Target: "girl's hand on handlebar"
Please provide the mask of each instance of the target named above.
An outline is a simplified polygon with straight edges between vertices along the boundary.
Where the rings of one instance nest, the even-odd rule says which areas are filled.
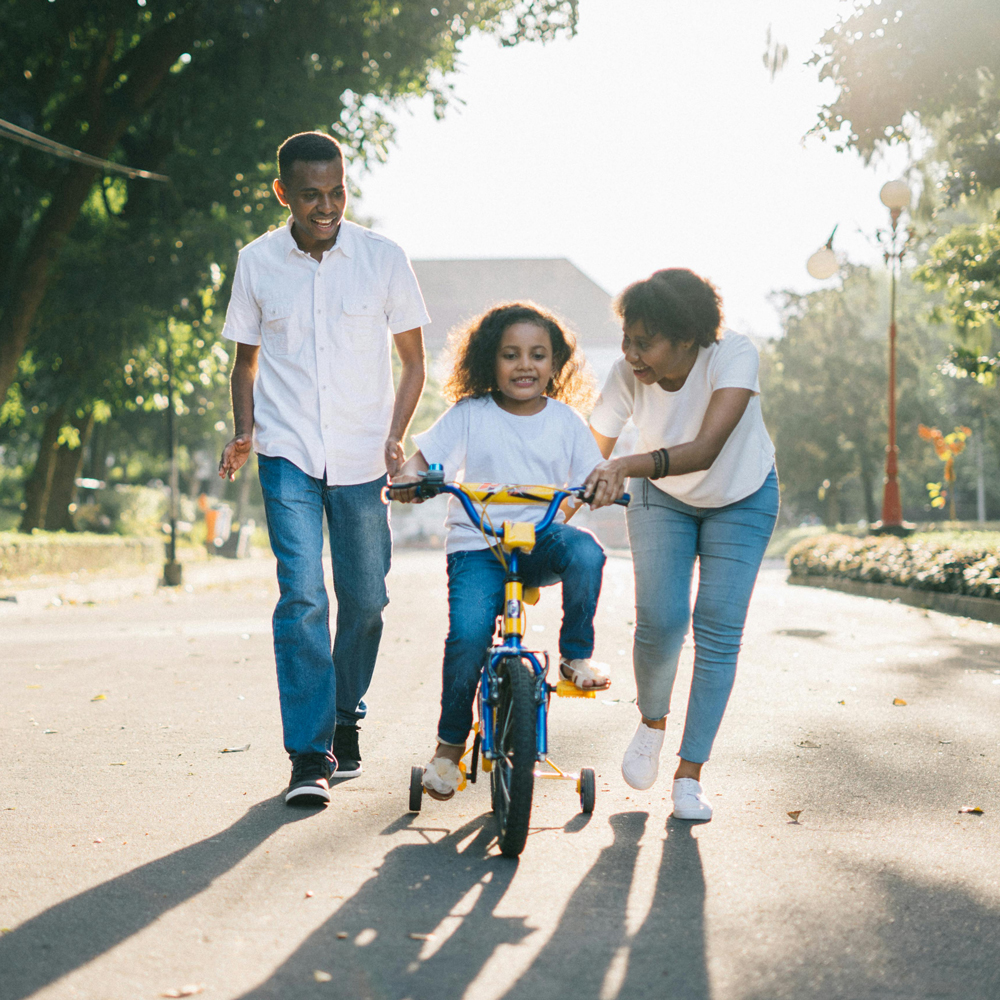
[[[392,490],[390,495],[392,499],[396,500],[403,503],[424,503],[423,498],[418,497],[416,488],[408,490]],[[406,484],[412,483],[416,486],[420,481],[420,477],[412,475],[397,475],[391,479],[391,485],[395,487]]]
[[[588,496],[592,498],[590,502],[591,509],[597,509],[612,504],[621,497],[624,492],[624,485],[626,473],[623,463],[618,458],[599,463],[591,473],[585,484]]]

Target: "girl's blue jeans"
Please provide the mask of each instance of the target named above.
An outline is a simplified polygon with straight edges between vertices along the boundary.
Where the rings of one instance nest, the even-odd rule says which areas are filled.
[[[779,495],[776,471],[772,470],[761,487],[745,499],[720,508],[695,508],[683,503],[642,480],[632,480],[629,486],[633,499],[626,516],[636,582],[636,620],[633,655],[639,710],[647,720],[660,720],[668,714],[679,657],[692,617],[690,596],[695,560],[699,561],[699,585],[693,613],[694,669],[680,758],[696,763],[707,762],[732,689],[747,611],[761,563],[778,515]]]
[[[463,745],[472,727],[473,704],[487,649],[491,645],[497,616],[502,612],[505,570],[490,550],[452,552],[447,558],[449,594],[449,632],[445,643],[439,741]],[[587,531],[556,522],[538,536],[531,554],[519,553],[518,574],[526,587],[548,586],[563,581],[563,617],[559,642],[560,654],[567,659],[590,658],[594,645],[593,622],[601,587],[605,554],[599,542]]]
[[[383,627],[383,610],[388,601],[385,579],[390,567],[391,545],[388,510],[380,494],[386,478],[358,485],[331,486],[306,474],[289,460],[260,455],[258,464],[271,547],[276,557],[280,596],[273,617],[273,636],[285,750],[291,755],[321,753],[331,756],[335,724],[355,725],[367,712],[363,698],[372,678]],[[334,588],[337,601],[336,638],[331,652],[329,600],[324,581],[322,560],[324,516],[329,528]]]

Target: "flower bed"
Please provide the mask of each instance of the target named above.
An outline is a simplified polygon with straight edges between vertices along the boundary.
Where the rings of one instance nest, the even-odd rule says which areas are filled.
[[[789,550],[786,559],[793,578],[821,577],[900,586],[916,590],[963,595],[1000,600],[1000,535],[990,532],[916,534],[904,539],[891,536],[868,536],[859,538],[840,534],[829,534],[803,540]]]

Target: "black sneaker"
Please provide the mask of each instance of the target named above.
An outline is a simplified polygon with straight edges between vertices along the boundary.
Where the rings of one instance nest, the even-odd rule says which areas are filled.
[[[286,804],[308,806],[324,805],[330,801],[329,780],[331,772],[331,763],[326,755],[318,753],[306,753],[297,755],[292,758],[292,773],[285,799]]]
[[[337,764],[332,776],[336,778],[348,778],[362,774],[361,757],[358,740],[359,726],[338,724],[335,729],[333,745],[333,751]]]

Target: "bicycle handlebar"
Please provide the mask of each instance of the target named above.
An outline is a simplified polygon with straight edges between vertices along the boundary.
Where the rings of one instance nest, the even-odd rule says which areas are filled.
[[[420,483],[388,484],[385,488],[385,495],[389,496],[394,491],[415,490],[417,498],[428,499],[443,493],[454,496],[459,500],[471,521],[483,531],[499,538],[503,533],[484,523],[484,516],[477,511],[471,498],[460,483],[448,483],[444,481],[443,469],[432,465],[427,471],[420,474]],[[562,501],[571,496],[586,503],[590,499],[585,494],[585,488],[581,486],[570,488],[541,488],[546,492],[553,490],[551,497],[536,497],[529,494],[530,487],[522,487],[525,491],[524,495],[518,495],[516,487],[510,487],[509,494],[498,488],[491,492],[504,495],[503,503],[522,503],[527,504],[547,502],[548,506],[542,520],[535,525],[536,534],[545,531],[554,520]],[[631,496],[625,492],[614,504],[627,507]]]

